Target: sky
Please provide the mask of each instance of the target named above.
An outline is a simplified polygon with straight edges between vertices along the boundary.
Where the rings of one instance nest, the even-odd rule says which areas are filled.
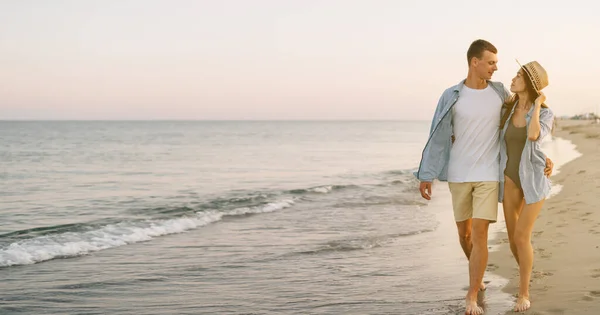
[[[599,84],[600,20],[590,1],[510,1],[296,0],[100,0],[52,0],[0,0],[0,119],[134,120],[179,119],[202,120],[388,120],[430,120],[442,91],[467,77],[466,51],[473,39],[486,39],[498,48],[499,69],[492,79],[508,85],[518,69],[515,57],[522,63],[537,60],[548,72],[550,85],[545,89],[548,104],[557,116],[594,112],[600,103],[597,93]]]

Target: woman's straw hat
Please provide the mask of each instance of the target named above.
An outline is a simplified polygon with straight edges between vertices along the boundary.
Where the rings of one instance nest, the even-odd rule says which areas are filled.
[[[536,91],[539,91],[546,87],[549,84],[546,70],[536,61],[529,62],[522,66],[517,59],[517,62],[526,73],[531,80]]]

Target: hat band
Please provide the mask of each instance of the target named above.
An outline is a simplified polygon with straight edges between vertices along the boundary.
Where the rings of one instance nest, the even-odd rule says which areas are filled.
[[[538,91],[539,91],[537,82],[536,81],[537,75],[535,78],[532,74],[527,67],[523,66],[522,67],[526,72],[529,78],[532,83],[535,90]]]

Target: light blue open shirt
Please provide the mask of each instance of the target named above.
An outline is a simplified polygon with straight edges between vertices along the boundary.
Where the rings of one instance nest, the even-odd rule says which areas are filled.
[[[544,199],[549,195],[551,187],[551,181],[545,176],[544,171],[546,164],[546,156],[541,149],[541,142],[551,131],[554,118],[553,112],[548,108],[540,108],[540,133],[537,140],[532,141],[527,138],[522,152],[519,168],[519,176],[526,204],[530,204],[535,203]],[[514,106],[502,130],[500,138],[500,185],[499,202],[502,202],[504,189],[504,171],[508,160],[506,145],[504,138],[509,123],[512,123],[511,118],[514,112]],[[531,119],[534,110],[534,106],[532,106],[529,112],[526,115],[527,129],[528,131]]]
[[[431,125],[429,138],[424,148],[419,168],[414,174],[420,181],[432,182],[435,179],[442,181],[447,181],[448,167],[452,142],[451,137],[453,133],[453,126],[451,110],[458,100],[460,92],[464,85],[465,79],[458,84],[449,88],[444,91],[439,100]],[[510,95],[502,83],[498,82],[488,81],[488,83],[500,97],[503,103]],[[500,123],[498,121],[498,129]]]

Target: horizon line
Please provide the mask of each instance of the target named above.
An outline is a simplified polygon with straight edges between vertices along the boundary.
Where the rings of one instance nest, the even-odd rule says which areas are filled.
[[[267,121],[272,122],[289,121],[291,122],[296,121],[300,122],[321,121],[325,122],[328,121],[334,121],[338,122],[341,121],[356,122],[379,121],[383,122],[386,121],[431,121],[428,119],[0,119],[0,122],[75,122],[151,122],[149,121],[158,122],[162,121],[165,122],[179,121],[184,122],[265,122]]]

